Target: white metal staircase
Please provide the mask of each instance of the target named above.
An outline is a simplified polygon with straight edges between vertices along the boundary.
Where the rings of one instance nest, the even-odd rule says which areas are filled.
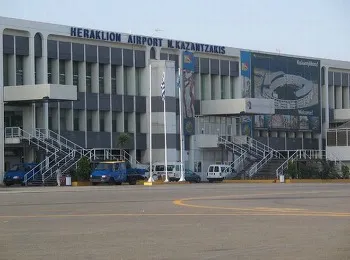
[[[42,182],[42,177],[41,179],[39,175],[47,169],[51,167],[53,164],[59,160],[60,156],[64,155],[66,152],[61,150],[52,144],[42,139],[40,135],[38,135],[34,130],[32,134],[18,127],[6,127],[5,130],[5,143],[16,143],[17,141],[21,142],[24,140],[28,141],[28,145],[33,145],[39,149],[41,149],[47,153],[47,157],[37,165],[30,170],[30,171],[25,174],[24,178],[25,184],[37,182]]]
[[[59,168],[62,174],[63,174],[73,167],[77,165],[79,159],[85,156],[91,161],[98,160],[128,160],[132,166],[139,163],[129,154],[123,150],[117,149],[99,148],[87,149],[75,143],[51,130],[39,129],[33,129],[32,134],[18,127],[10,127],[5,129],[5,137],[8,142],[11,143],[18,141],[20,142],[25,140],[39,148],[49,152],[47,157],[35,167],[25,174],[24,179],[25,184],[34,183],[44,185],[49,182],[55,184],[56,180],[57,171]]]
[[[224,138],[220,137],[218,139],[218,143],[224,145],[225,147],[229,147],[239,153],[239,155],[232,164],[233,167],[237,173],[241,172],[245,167],[245,161],[249,158],[255,158],[256,162],[251,165],[247,170],[247,175],[251,178],[255,174],[271,160],[275,158],[281,159],[285,157],[281,153],[274,149],[248,136],[233,136],[233,142],[229,141]]]

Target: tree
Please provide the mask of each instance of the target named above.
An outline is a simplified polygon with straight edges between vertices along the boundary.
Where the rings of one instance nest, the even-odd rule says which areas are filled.
[[[347,165],[343,165],[342,168],[342,175],[344,176],[341,176],[345,179],[349,179],[350,173],[349,167]]]
[[[336,169],[335,164],[333,161],[325,160],[321,160],[322,165],[322,169],[320,172],[320,176],[318,176],[322,179],[334,179],[339,178],[339,175]]]
[[[79,160],[77,164],[76,177],[78,181],[85,181],[89,180],[92,168],[91,170],[91,166],[90,161],[87,157],[84,156]]]
[[[117,144],[121,149],[125,148],[125,147],[129,142],[131,138],[129,134],[127,133],[121,133],[118,137]]]
[[[286,177],[289,177],[293,179],[298,178],[298,171],[296,162],[292,161],[289,161],[288,164],[287,172]]]

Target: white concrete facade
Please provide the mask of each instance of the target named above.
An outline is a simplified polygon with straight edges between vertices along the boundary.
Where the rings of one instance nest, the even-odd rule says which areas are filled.
[[[192,169],[198,160],[202,162],[231,161],[230,157],[217,149],[204,151],[196,143],[204,138],[201,134],[219,134],[226,136],[240,134],[242,121],[238,118],[241,111],[248,113],[274,114],[274,108],[269,100],[257,103],[258,110],[246,111],[246,100],[242,95],[242,84],[240,55],[241,49],[223,46],[216,46],[136,35],[60,25],[0,17],[0,86],[6,89],[0,92],[0,134],[4,135],[4,123],[7,119],[12,127],[18,113],[22,117],[21,127],[30,130],[36,127],[49,128],[63,135],[68,133],[74,135],[74,140],[86,147],[114,147],[118,133],[125,132],[133,133],[133,139],[128,149],[132,155],[143,163],[147,163],[149,154],[149,65],[152,64],[152,96],[156,99],[152,116],[152,129],[153,139],[157,141],[153,146],[153,161],[163,161],[165,150],[161,147],[164,129],[162,107],[159,99],[161,74],[166,72],[166,93],[169,109],[167,109],[168,161],[179,161],[178,135],[179,131],[179,117],[176,105],[178,93],[175,87],[177,68],[183,69],[182,53],[187,49],[193,52],[198,61],[195,67],[195,87],[194,96],[200,107],[198,115],[207,117],[208,122],[202,124],[198,118],[195,135],[187,138],[185,155],[186,166]],[[285,142],[289,139],[300,138],[303,144],[305,139],[318,139],[318,148],[323,149],[327,129],[331,128],[334,119],[344,123],[349,119],[350,99],[350,62],[320,59],[321,85],[322,129],[321,134],[315,134],[310,131],[299,131],[295,132],[262,130],[257,133],[257,137],[266,138],[268,145],[273,138],[284,138]],[[60,102],[45,103],[38,102],[35,95],[31,97],[15,88],[13,93],[9,94],[16,85],[24,88],[61,85],[61,90],[56,97]],[[0,172],[4,172],[4,144],[0,141]],[[80,53],[75,49],[74,44],[82,45],[83,59],[73,57]],[[13,41],[13,50],[8,49],[8,35]],[[93,48],[97,48],[95,57],[91,58],[89,54]],[[5,120],[3,101],[11,101],[11,106],[5,105]],[[28,49],[23,50],[18,47],[24,42]],[[113,53],[112,49],[121,50],[121,55]],[[45,91],[41,89],[39,95],[43,96]],[[16,106],[16,102],[27,101]],[[40,54],[36,49],[40,44]],[[108,50],[104,55],[101,49]],[[27,158],[34,158],[31,153]],[[55,49],[51,46],[56,42]],[[221,116],[229,119],[222,120]],[[63,90],[64,86],[70,90]],[[251,99],[253,106],[255,101]]]

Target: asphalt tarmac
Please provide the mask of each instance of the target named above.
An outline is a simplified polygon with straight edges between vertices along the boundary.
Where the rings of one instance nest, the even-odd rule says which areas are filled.
[[[0,259],[12,260],[45,259],[114,259],[172,259],[176,260],[207,259],[263,259],[304,260],[321,259],[340,260],[350,259],[350,184],[189,184],[187,185],[127,186],[12,188],[0,188]]]

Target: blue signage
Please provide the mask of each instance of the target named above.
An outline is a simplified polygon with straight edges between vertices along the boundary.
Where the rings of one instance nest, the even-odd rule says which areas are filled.
[[[169,40],[165,40],[161,38],[135,35],[128,35],[126,41],[122,41],[122,34],[114,32],[109,32],[98,30],[82,28],[75,27],[71,27],[71,36],[76,37],[90,39],[107,41],[114,42],[120,42],[132,44],[143,45],[147,45],[153,47],[162,47],[164,42],[166,44],[166,48],[183,50],[186,51],[190,51],[210,53],[219,54],[226,54],[225,46],[220,46],[205,44],[196,43],[183,41]]]
[[[251,74],[251,53],[246,51],[241,51],[241,75],[245,77],[250,78]]]
[[[194,60],[194,56],[192,52],[187,52],[186,50],[183,54],[183,69],[186,70],[190,71],[194,71],[194,64],[195,64]]]

